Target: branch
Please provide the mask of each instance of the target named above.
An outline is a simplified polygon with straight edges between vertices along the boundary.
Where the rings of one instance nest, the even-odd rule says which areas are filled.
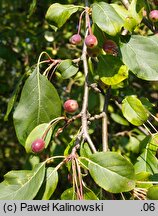
[[[88,82],[88,69],[87,56],[87,48],[84,42],[82,53],[82,57],[84,73],[85,76],[84,91],[83,101],[81,115],[82,127],[82,131],[83,137],[89,144],[93,152],[96,152],[96,149],[89,135],[88,130],[88,120],[87,116],[88,100],[89,93]],[[86,12],[86,32],[85,37],[87,36],[88,32],[88,12]]]
[[[108,151],[108,122],[107,115],[107,111],[109,100],[111,88],[108,88],[106,94],[105,93],[105,98],[103,110],[102,115],[103,115],[102,120],[102,142],[103,150],[104,152]]]

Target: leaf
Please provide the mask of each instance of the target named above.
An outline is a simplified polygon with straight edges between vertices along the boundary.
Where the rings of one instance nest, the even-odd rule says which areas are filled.
[[[25,143],[25,148],[27,153],[32,152],[31,146],[34,141],[39,138],[42,138],[43,134],[45,133],[50,125],[49,123],[45,123],[41,124],[34,128],[28,136]],[[45,142],[45,147],[46,149],[50,141],[52,133],[52,128],[50,128],[44,140]]]
[[[35,11],[37,6],[37,0],[32,0],[32,3],[30,4],[29,13],[28,17],[30,18]]]
[[[86,143],[82,143],[80,147],[80,156],[82,157],[89,158],[89,157],[92,153],[92,152],[87,142]],[[83,163],[85,167],[83,168],[88,167],[88,161],[83,159],[82,161],[81,159],[82,165]]]
[[[63,192],[61,196],[61,200],[77,200],[77,195],[74,191],[73,187],[71,188],[69,188]],[[84,186],[83,187],[83,199],[86,200],[98,200],[98,198],[93,191],[88,188]]]
[[[93,191],[84,185],[83,188],[83,194],[84,200],[100,200],[98,198]]]
[[[18,82],[10,99],[7,106],[7,110],[5,116],[4,115],[4,120],[7,121],[8,119],[8,117],[13,108],[15,103],[17,99],[18,94],[20,89],[21,82],[22,82],[26,75],[26,73],[24,74],[23,75]]]
[[[50,122],[53,119],[61,115],[61,102],[57,92],[53,85],[48,81],[46,77],[37,72],[36,68],[34,71],[26,81],[22,91],[20,100],[18,105],[16,108],[13,116],[14,120],[14,124],[16,132],[18,138],[20,143],[24,146],[26,139],[30,133],[37,125]]]
[[[48,9],[46,15],[46,19],[51,26],[55,31],[59,28],[63,26],[64,24],[70,17],[73,13],[77,12],[78,8],[78,6],[70,4],[68,5],[64,5],[57,3],[55,3],[51,5]]]
[[[122,102],[122,111],[125,118],[132,124],[138,126],[142,125],[148,118],[148,113],[144,106],[143,106],[141,102],[136,96],[132,95],[131,96],[127,96]]]
[[[8,172],[5,176],[4,174],[4,180],[1,184],[0,182],[0,200],[32,200],[36,195],[42,184],[44,178],[45,172],[45,163],[41,163],[37,165],[36,165],[32,171],[28,170],[12,171]]]
[[[133,152],[133,153],[137,153],[138,155],[139,151],[139,146],[140,142],[136,137],[132,136],[129,137],[129,142],[127,143],[126,148],[127,150]]]
[[[147,148],[148,146],[148,150],[149,148],[151,150],[153,154],[157,154],[156,153],[158,149],[158,133],[154,133],[156,134],[152,134],[152,138],[148,144]]]
[[[51,197],[55,190],[57,186],[58,180],[58,174],[55,168],[51,167],[49,167],[46,172],[46,185],[44,194],[42,198],[42,200],[49,200],[50,196]]]
[[[98,58],[99,60],[98,65],[96,70],[96,74],[99,75],[100,79],[104,84],[109,85],[115,85],[121,82],[128,77],[128,70],[127,66],[123,65],[122,61],[118,58],[113,56],[103,55]]]
[[[158,185],[155,185],[151,187],[148,189],[147,195],[147,198],[151,200],[158,200]]]
[[[122,19],[117,13],[113,7],[109,4],[104,2],[97,2],[92,5],[92,16],[93,22],[97,24],[100,29],[108,34],[113,36],[117,34],[121,29],[123,25],[124,21]]]
[[[135,186],[134,175],[134,169],[132,164],[123,157],[117,153],[113,152],[100,152],[94,154],[90,156],[89,160],[89,164],[88,166],[90,174],[94,180],[99,186],[108,191],[114,193],[118,193],[132,190]]]
[[[127,65],[130,70],[139,78],[143,79],[144,80],[154,81],[158,80],[158,60],[157,62],[158,56],[158,39],[157,35],[153,36],[147,36],[149,37],[137,35],[132,35],[129,41],[125,43],[121,43],[120,46],[121,53],[122,55],[122,59],[125,65]]]
[[[141,155],[137,158],[137,161],[134,166],[136,174],[137,173],[144,172],[148,172],[152,174],[157,173],[158,169],[158,161],[156,157],[154,155],[150,149],[145,149]]]
[[[76,200],[77,198],[77,196],[75,192],[74,191],[73,187],[66,189],[61,195],[61,200]]]
[[[143,9],[139,11],[141,12],[137,13],[136,8],[137,4],[137,0],[132,0],[131,4],[129,5],[128,12],[129,14],[124,25],[124,28],[131,32],[134,30],[137,25],[141,23],[143,16]]]
[[[123,6],[116,4],[111,4],[111,5],[116,11],[119,15],[124,21],[124,25],[123,25],[125,29],[131,32],[135,29],[138,24],[140,24],[141,21],[143,17],[143,9],[141,10],[137,13],[136,8],[137,4],[137,0],[132,0],[131,4],[129,5],[128,10],[123,7]]]
[[[63,79],[68,79],[76,74],[78,71],[79,70],[77,66],[73,64],[72,60],[68,59],[67,60],[63,60],[59,65],[57,68],[57,71],[58,69],[61,73]]]
[[[119,124],[128,126],[129,125],[128,121],[127,121],[118,114],[116,113],[111,113],[111,118],[116,122]]]

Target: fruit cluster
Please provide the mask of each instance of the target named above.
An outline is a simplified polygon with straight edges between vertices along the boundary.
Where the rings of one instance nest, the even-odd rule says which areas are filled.
[[[100,52],[101,49],[96,45],[98,45],[98,41],[97,37],[93,34],[91,27],[89,15],[87,10],[86,12],[88,17],[89,22],[88,25],[88,35],[86,36],[84,41],[86,46],[87,46],[87,51],[88,55],[92,57],[96,57]],[[116,43],[112,40],[110,40],[106,39],[102,47],[104,51],[108,54],[112,55],[117,56],[118,52],[118,47]],[[72,35],[70,39],[70,43],[74,45],[77,45],[81,43],[82,39],[80,33],[80,29],[82,17],[83,13],[82,13],[79,20],[78,30],[77,34]]]

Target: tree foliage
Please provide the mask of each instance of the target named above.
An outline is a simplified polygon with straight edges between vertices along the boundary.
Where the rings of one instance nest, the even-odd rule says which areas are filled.
[[[24,9],[19,0],[13,1],[2,1],[0,6],[3,14],[2,29],[0,36],[0,59],[2,90],[1,111],[1,148],[0,152],[2,171],[2,179],[0,185],[0,199],[130,199],[156,199],[158,178],[158,147],[157,134],[158,116],[157,112],[158,50],[158,23],[150,20],[149,15],[150,10],[156,9],[156,5],[151,1],[139,1],[135,0],[127,1],[89,1],[87,6],[81,1],[66,0],[64,4],[60,1],[48,1],[42,2],[34,0]],[[46,143],[44,150],[36,154],[32,151],[32,143],[40,138]],[[69,99],[77,100],[78,104],[74,113],[64,110],[63,103]],[[72,44],[70,38],[75,34],[80,35],[82,39],[81,43]],[[89,42],[93,47],[86,46],[85,41],[88,35],[93,40]]]

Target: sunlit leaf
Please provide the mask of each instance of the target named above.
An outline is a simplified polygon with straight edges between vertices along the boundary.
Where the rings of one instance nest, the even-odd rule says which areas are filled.
[[[5,176],[4,174],[4,180],[1,184],[0,182],[0,199],[3,200],[32,200],[36,195],[43,181],[45,173],[45,163],[41,163],[37,165],[36,165],[33,170],[28,170],[12,171],[8,172]]]
[[[148,189],[147,195],[147,198],[151,200],[158,200],[158,185],[155,185],[151,187]]]
[[[63,26],[63,25],[70,17],[73,13],[77,12],[78,8],[78,6],[70,4],[71,5],[64,5],[57,3],[55,3],[51,5],[48,9],[46,15],[46,19],[51,26],[55,31],[59,28]]]
[[[153,36],[148,36],[132,35],[128,42],[125,42],[120,44],[120,48],[122,56],[122,59],[125,65],[127,65],[130,70],[139,78],[146,80],[151,80],[155,81],[158,80],[158,60],[157,62],[158,56],[158,37],[157,35]]]
[[[109,85],[115,85],[121,82],[127,78],[128,76],[128,70],[127,66],[124,65],[120,59],[114,56],[103,55],[98,58],[99,60],[98,65],[96,70],[96,74],[99,75],[100,79],[104,84]]]
[[[48,124],[50,123],[44,123],[42,124],[41,124],[34,128],[29,135],[26,140],[25,144],[25,148],[28,153],[31,152],[32,152],[31,146],[34,141],[39,138],[43,138],[41,137],[45,134],[43,133],[46,133],[46,135],[44,139],[45,143],[45,147],[46,149],[50,141],[52,133],[52,129],[51,127],[47,133],[47,131],[50,125]]]
[[[158,160],[155,156],[150,149],[145,149],[141,155],[137,158],[137,161],[134,166],[135,168],[135,172],[137,173],[144,172],[142,171],[147,172],[148,172],[152,174],[157,173],[158,167]]]
[[[59,65],[57,68],[58,72],[59,70],[61,74],[63,79],[67,79],[75,75],[78,71],[78,67],[74,64],[73,64],[72,60],[68,59],[67,60],[63,60]]]
[[[100,29],[110,35],[115,35],[120,31],[122,27],[124,22],[117,12],[115,10],[110,4],[103,2],[97,2],[92,5],[92,18],[94,23],[97,24]]]
[[[134,125],[139,126],[143,124],[148,118],[148,113],[144,106],[143,106],[141,102],[136,96],[132,95],[133,96],[128,96],[123,100],[122,105],[122,111],[124,116],[128,121]]]
[[[15,124],[16,133],[20,143],[24,146],[26,139],[30,133],[37,125],[50,122],[53,119],[59,116],[61,112],[61,104],[60,99],[56,90],[52,84],[48,81],[46,77],[37,72],[36,68],[34,71],[26,81],[22,91],[20,100],[18,105],[15,110],[14,115],[14,126]]]
[[[135,186],[134,175],[134,168],[132,164],[119,154],[114,152],[101,152],[93,154],[89,157],[89,164],[88,166],[90,174],[94,180],[99,186],[108,191],[114,193],[118,193],[132,190]]]
[[[57,186],[58,180],[58,174],[55,168],[51,167],[49,167],[46,171],[46,182],[45,191],[43,195],[42,200],[49,200],[49,199],[54,192]]]

